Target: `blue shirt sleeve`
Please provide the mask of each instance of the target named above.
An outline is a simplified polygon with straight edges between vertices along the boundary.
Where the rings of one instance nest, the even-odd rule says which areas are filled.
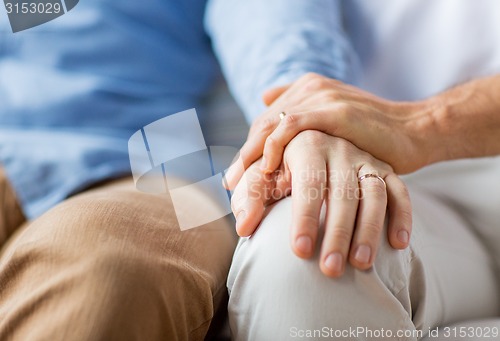
[[[256,118],[264,109],[261,99],[262,94],[266,89],[291,82],[307,72],[314,72],[350,83],[354,82],[359,69],[357,60],[349,41],[344,31],[342,21],[341,2],[337,0],[259,0],[244,1],[223,0],[209,0],[205,20],[205,27],[212,39],[212,43],[233,94],[250,121]]]

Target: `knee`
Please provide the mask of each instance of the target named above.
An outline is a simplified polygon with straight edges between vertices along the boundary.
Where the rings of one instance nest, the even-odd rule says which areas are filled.
[[[357,280],[364,277],[376,277],[380,285],[384,286],[394,293],[398,292],[404,287],[409,271],[409,265],[411,258],[411,253],[410,249],[402,250],[396,250],[391,247],[386,237],[381,238],[381,243],[374,266],[366,271],[355,270],[352,266],[347,265],[345,277],[338,280],[327,277],[320,272],[318,255],[322,237],[318,237],[318,243],[315,255],[309,259],[301,259],[294,254],[290,245],[291,207],[291,199],[286,198],[271,208],[254,235],[241,241],[235,253],[232,269],[232,275],[256,271],[267,278],[271,277],[273,281],[300,282],[304,277],[313,278],[315,282],[334,283],[340,283],[346,281],[354,281],[352,287],[363,284]],[[262,282],[262,286],[270,284]]]
[[[375,266],[367,271],[360,271],[348,266],[343,277],[336,279],[329,278],[323,275],[319,267],[318,254],[310,260],[301,259],[294,255],[289,244],[289,228],[291,224],[291,199],[284,199],[271,209],[256,233],[250,238],[241,242],[236,251],[228,282],[230,293],[230,312],[233,326],[237,333],[249,331],[250,327],[241,329],[240,317],[245,316],[255,330],[265,330],[266,321],[271,321],[267,333],[278,333],[277,327],[290,338],[292,328],[305,329],[326,327],[343,328],[365,326],[379,329],[385,327],[393,329],[412,328],[409,303],[404,294],[407,276],[406,264],[409,257],[408,251],[395,251],[383,240]],[[285,335],[274,334],[279,339],[285,339]]]
[[[71,198],[61,203],[32,222],[24,232],[17,244],[27,244],[33,242],[37,245],[48,245],[53,250],[59,248],[69,252],[80,252],[83,248],[87,252],[98,252],[102,246],[108,248],[114,243],[123,243],[148,233],[148,229],[159,227],[165,229],[175,231],[177,225],[174,214],[170,214],[171,207],[170,203],[165,196],[157,196],[131,191],[123,192],[115,190],[106,193],[95,193],[91,195],[85,194]]]
[[[195,252],[209,253],[208,245],[198,243],[201,238],[179,230],[165,198],[150,195],[138,193],[83,196],[66,201],[33,222],[13,244],[10,256],[4,259],[8,268],[16,268],[20,279],[37,280],[37,286],[48,298],[53,287],[59,287],[58,296],[49,298],[62,304],[56,306],[65,311],[72,310],[67,318],[83,319],[94,328],[78,332],[93,333],[88,339],[128,340],[153,339],[199,339],[207,330],[213,315],[215,288],[213,276],[205,267],[210,261],[201,259]],[[206,235],[209,243],[214,239],[225,239],[224,252],[220,252],[221,266],[224,257],[230,258],[232,243],[224,230],[220,228]]]
[[[199,273],[179,262],[165,260],[157,261],[133,253],[129,254],[116,250],[101,254],[98,260],[81,262],[84,268],[79,297],[93,296],[92,303],[83,302],[77,309],[83,314],[91,315],[95,330],[99,335],[99,339],[116,340],[167,339],[192,339],[193,335],[205,335],[214,312],[213,291],[209,282]],[[128,325],[133,321],[133,326]]]

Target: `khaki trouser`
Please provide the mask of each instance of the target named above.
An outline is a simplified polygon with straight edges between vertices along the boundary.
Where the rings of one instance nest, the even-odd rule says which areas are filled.
[[[219,307],[225,308],[226,278],[236,241],[230,219],[222,219],[199,228],[183,232],[179,230],[170,199],[165,195],[144,194],[136,190],[131,179],[125,179],[101,185],[70,198],[34,221],[25,223],[13,192],[1,171],[0,176],[0,242],[3,246],[0,255],[0,340],[203,340]]]
[[[413,231],[410,247],[402,252],[392,249],[384,236],[374,267],[369,271],[359,271],[347,266],[345,275],[339,279],[327,278],[320,272],[318,254],[311,260],[304,260],[295,256],[290,248],[291,198],[284,199],[269,209],[260,227],[252,237],[241,240],[236,250],[228,281],[230,293],[229,315],[232,334],[236,341],[251,340],[414,340],[421,339],[431,328],[446,326],[456,322],[500,316],[500,179],[500,158],[439,164],[405,178],[409,188],[413,209]],[[487,328],[499,327],[497,323],[472,332],[477,336],[487,334]],[[452,329],[447,340],[467,340],[475,338],[459,338]],[[488,340],[496,339],[490,331]]]

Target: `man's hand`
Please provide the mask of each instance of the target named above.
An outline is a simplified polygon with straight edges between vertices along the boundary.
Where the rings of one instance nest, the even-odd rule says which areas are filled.
[[[257,162],[250,166],[236,187],[232,199],[232,208],[237,220],[237,231],[240,236],[248,236],[254,233],[263,216],[265,207],[291,193],[293,202],[293,216],[291,230],[291,242],[293,251],[300,257],[309,258],[314,254],[319,228],[321,207],[326,201],[325,235],[321,246],[320,267],[324,274],[333,277],[342,276],[347,261],[357,268],[362,270],[370,268],[375,258],[383,229],[387,210],[389,210],[388,237],[390,243],[394,248],[402,249],[408,246],[411,229],[411,206],[408,193],[404,184],[393,171],[391,167],[357,148],[346,140],[334,137],[318,131],[306,131],[298,134],[286,147],[280,171],[268,174],[262,173]],[[376,174],[386,182],[376,177],[367,177],[359,182],[359,177],[368,174]]]
[[[422,128],[431,126],[433,122],[433,108],[428,103],[418,102],[393,102],[375,96],[350,85],[315,74],[307,74],[289,86],[273,89],[264,94],[264,100],[269,106],[268,110],[252,125],[248,139],[241,151],[242,162],[247,166],[263,155],[262,167],[263,171],[272,172],[277,168],[281,161],[284,148],[299,132],[306,130],[318,130],[333,136],[341,137],[351,142],[361,149],[390,164],[397,173],[402,174],[414,171],[429,163],[429,159],[433,157],[429,132],[423,132]],[[233,169],[228,178],[229,182],[235,184],[242,173]],[[280,121],[279,112],[287,113],[285,117]]]
[[[423,102],[397,102],[386,100],[344,83],[315,74],[308,74],[293,85],[272,89],[264,94],[263,99],[269,107],[265,114],[271,115],[281,108],[286,115],[281,119],[273,119],[276,124],[275,129],[266,137],[263,150],[264,161],[261,168],[265,171],[273,171],[279,165],[284,148],[291,139],[301,131],[312,129],[349,140],[361,149],[390,164],[400,174],[410,173],[428,164],[428,154],[424,152],[428,143],[428,135],[419,133],[418,126],[427,127],[431,124],[433,108]],[[260,144],[258,133],[248,139],[245,147]],[[270,117],[261,117],[265,120]]]
[[[379,159],[391,165],[398,174],[409,173],[430,164],[441,161],[464,158],[492,156],[500,154],[500,145],[498,137],[500,133],[500,101],[498,96],[500,89],[500,75],[477,79],[451,89],[424,100],[413,102],[396,102],[383,99],[346,84],[315,74],[307,74],[291,85],[269,90],[264,96],[264,101],[270,107],[252,126],[248,139],[241,151],[241,160],[244,165],[248,165],[263,155],[262,169],[266,172],[272,172],[280,164],[284,148],[291,139],[301,131],[310,129],[322,131],[331,135],[344,138]],[[229,183],[237,183],[243,169],[232,169],[228,177]],[[285,112],[286,116],[280,121],[279,112]]]

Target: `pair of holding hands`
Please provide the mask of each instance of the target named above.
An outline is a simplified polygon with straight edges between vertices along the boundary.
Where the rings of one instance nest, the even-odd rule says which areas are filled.
[[[318,234],[322,204],[326,202],[325,234],[320,251],[320,269],[326,276],[335,277],[342,276],[347,263],[361,270],[370,269],[376,256],[387,211],[389,216],[387,233],[390,244],[398,250],[408,246],[412,225],[411,204],[407,189],[396,173],[407,173],[422,167],[427,161],[413,156],[426,155],[419,151],[425,147],[425,140],[411,129],[420,121],[428,119],[423,105],[415,102],[402,103],[385,100],[343,83],[315,74],[307,74],[291,85],[270,90],[263,96],[268,109],[252,126],[247,141],[240,151],[240,160],[231,167],[226,175],[226,184],[233,190],[232,208],[237,220],[236,226],[239,236],[249,236],[255,231],[263,216],[265,207],[292,193],[293,211],[291,238],[291,246],[297,257],[308,258],[313,256]],[[286,112],[280,119],[279,112]]]

